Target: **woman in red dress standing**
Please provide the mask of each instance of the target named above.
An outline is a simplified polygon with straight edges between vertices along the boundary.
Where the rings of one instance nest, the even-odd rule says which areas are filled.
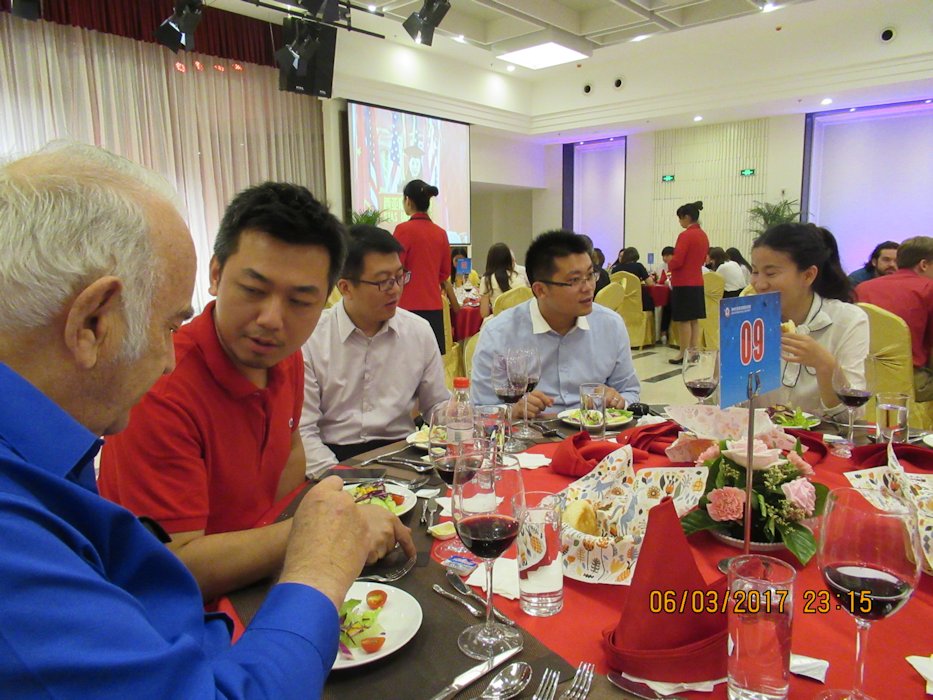
[[[430,323],[442,356],[445,352],[445,338],[441,292],[443,288],[450,284],[450,249],[446,232],[439,226],[433,223],[427,213],[431,199],[439,194],[438,188],[418,179],[408,182],[403,191],[403,206],[410,219],[397,225],[393,233],[405,249],[400,257],[403,265],[411,274],[410,282],[404,286],[399,303],[400,307],[426,319]]]
[[[680,224],[685,230],[678,235],[673,256],[668,264],[672,287],[671,301],[672,321],[678,323],[678,336],[680,347],[679,357],[668,360],[673,364],[682,364],[686,348],[698,347],[700,340],[700,332],[698,320],[706,317],[702,267],[706,261],[709,248],[708,237],[699,225],[698,221],[703,205],[701,201],[680,206],[676,213]]]

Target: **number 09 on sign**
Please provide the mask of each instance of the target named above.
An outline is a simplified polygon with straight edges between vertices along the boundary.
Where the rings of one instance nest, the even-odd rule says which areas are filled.
[[[761,317],[742,321],[740,328],[740,361],[743,366],[747,366],[753,362],[757,363],[762,361],[765,353],[765,330],[763,321]]]

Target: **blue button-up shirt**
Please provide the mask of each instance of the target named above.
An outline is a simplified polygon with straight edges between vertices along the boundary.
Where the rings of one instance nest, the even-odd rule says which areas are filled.
[[[276,585],[244,635],[233,647],[222,615],[205,618],[197,583],[180,561],[127,511],[97,495],[92,461],[102,442],[6,365],[0,364],[0,671],[0,695],[5,697],[106,698],[317,698],[336,655],[338,626],[335,606],[317,590],[298,584]]]
[[[553,409],[559,411],[580,406],[579,389],[581,383],[597,382],[605,384],[620,392],[627,404],[639,400],[640,384],[633,367],[628,333],[621,317],[609,308],[594,304],[590,315],[579,317],[569,332],[562,336],[550,327],[539,311],[536,298],[496,315],[483,326],[473,359],[471,374],[471,395],[475,404],[500,404],[495,394],[491,376],[493,356],[497,353],[504,354],[510,349],[535,347],[541,359],[541,374],[537,389],[555,400]]]

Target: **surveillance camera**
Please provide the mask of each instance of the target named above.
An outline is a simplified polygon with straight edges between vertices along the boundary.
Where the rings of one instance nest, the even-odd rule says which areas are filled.
[[[592,88],[591,84],[584,84],[583,89],[584,94],[590,94],[592,90]]]
[[[879,37],[882,42],[886,43],[890,42],[894,40],[896,36],[896,32],[895,28],[891,27],[886,27],[880,32]]]
[[[624,86],[624,81],[622,77],[618,77],[614,80],[613,84],[615,89],[620,89]]]

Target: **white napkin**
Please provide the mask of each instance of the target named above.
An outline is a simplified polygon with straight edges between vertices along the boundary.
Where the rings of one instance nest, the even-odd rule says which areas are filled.
[[[493,574],[493,592],[508,599],[514,600],[519,598],[519,577],[517,560],[500,558],[495,560]],[[466,581],[469,585],[477,587],[485,592],[486,574],[484,565],[474,570]]]
[[[933,695],[933,655],[928,657],[922,656],[909,656],[905,658],[918,672],[926,681],[926,694]]]
[[[520,465],[524,469],[536,469],[550,464],[551,458],[541,454],[531,453],[519,453],[514,455]]]
[[[683,692],[712,692],[717,684],[724,683],[728,679],[724,678],[716,680],[692,683],[673,683],[654,681],[636,677],[626,673],[620,674],[627,679],[647,685],[658,694],[665,696],[672,695]]]
[[[636,424],[639,427],[663,423],[669,420],[668,418],[660,416],[650,415],[650,414],[639,418]]]
[[[440,488],[422,488],[415,492],[415,496],[419,498],[432,498],[438,496],[440,492]]]
[[[792,653],[790,657],[790,672],[795,674],[813,679],[821,682],[825,682],[825,676],[829,666],[829,662],[825,660]]]
[[[439,497],[441,496],[435,498],[435,500],[438,505],[440,509],[438,516],[452,516],[452,511],[451,498],[448,496]]]

